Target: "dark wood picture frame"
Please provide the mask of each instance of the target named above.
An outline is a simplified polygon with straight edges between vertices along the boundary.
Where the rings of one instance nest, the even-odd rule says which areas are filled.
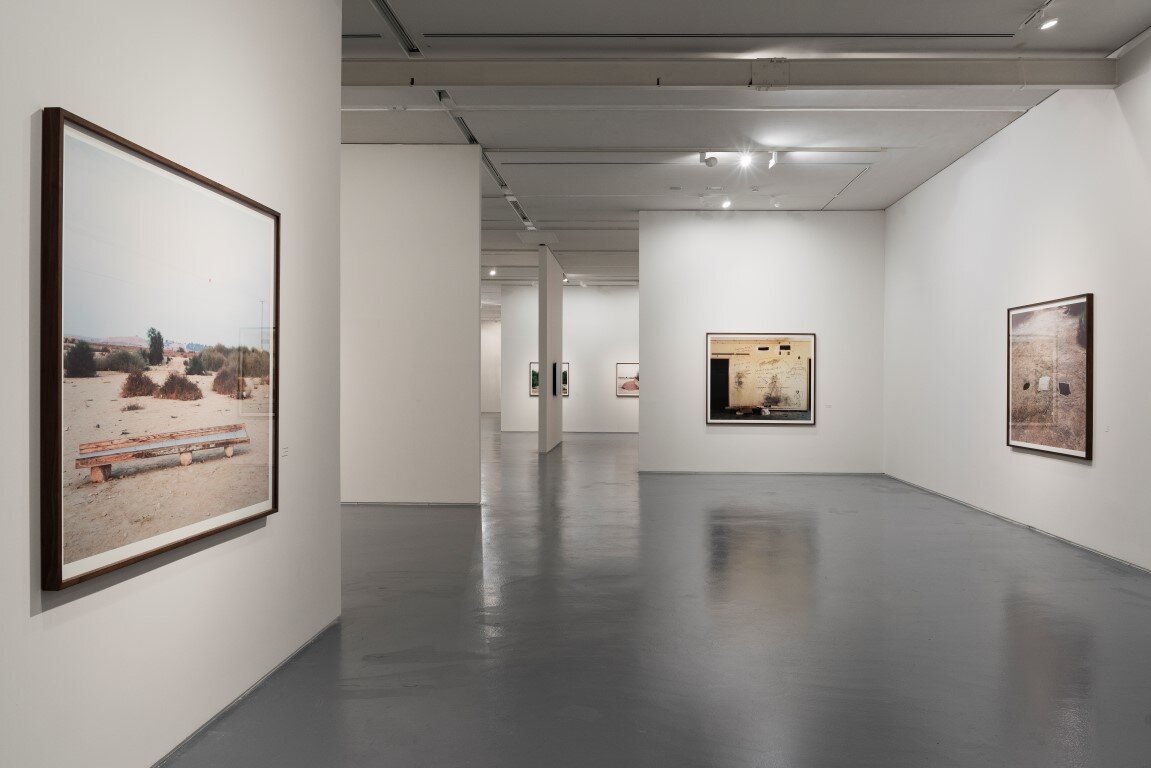
[[[1090,462],[1093,457],[1093,370],[1094,362],[1093,337],[1094,293],[1083,293],[1065,297],[1008,308],[1006,315],[1007,328],[1006,361],[1006,445],[1012,448],[1029,452],[1052,454]],[[1075,304],[1084,304],[1080,330],[1084,352],[1084,449],[1080,450],[1013,439],[1013,362],[1012,345],[1014,335],[1013,318],[1016,313],[1032,312],[1045,308],[1054,308],[1069,306]],[[1061,386],[1070,386],[1049,375],[1049,386],[1053,399],[1059,396]]]
[[[40,370],[41,434],[41,586],[43,590],[57,591],[270,515],[278,511],[279,405],[280,213],[68,111],[55,107],[42,110],[41,262],[41,359]],[[272,226],[270,329],[266,327],[270,349],[268,382],[271,386],[267,415],[270,420],[269,501],[267,508],[163,544],[72,576],[64,576],[63,531],[64,500],[61,480],[64,464],[62,439],[64,363],[62,354],[65,251],[65,136],[67,127],[156,168],[268,217]],[[223,442],[207,443],[201,440],[196,446],[221,447]]]
[[[706,332],[705,337],[705,424],[709,426],[771,426],[802,427],[815,426],[817,422],[816,395],[817,391],[816,376],[817,335],[812,332]],[[712,337],[746,337],[750,339],[761,338],[810,338],[812,353],[808,361],[808,399],[810,419],[806,420],[760,419],[736,419],[724,420],[712,418],[712,402],[711,343]]]

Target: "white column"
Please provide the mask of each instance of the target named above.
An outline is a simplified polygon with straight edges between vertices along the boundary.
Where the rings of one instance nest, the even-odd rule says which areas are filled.
[[[539,404],[539,453],[547,453],[562,442],[563,422],[562,413],[563,401],[561,387],[558,381],[553,384],[553,379],[560,377],[563,360],[562,350],[563,322],[563,272],[549,247],[541,244],[539,249],[539,339],[540,383]]]

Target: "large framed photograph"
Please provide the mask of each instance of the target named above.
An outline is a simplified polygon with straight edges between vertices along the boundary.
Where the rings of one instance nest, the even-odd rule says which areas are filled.
[[[539,397],[540,375],[539,362],[531,362],[529,371],[530,375],[530,386],[529,393],[531,397]],[[569,396],[570,390],[569,384],[570,370],[570,364],[566,362],[562,364],[562,395],[565,397]]]
[[[815,368],[816,338],[814,333],[707,333],[706,337],[707,379],[706,423],[711,424],[776,424],[815,425]]]
[[[1092,458],[1093,294],[1088,293],[1061,299],[1008,309],[1008,404],[1007,445],[1086,459]]]
[[[617,397],[639,397],[640,392],[639,363],[617,363],[615,375],[615,392]]]
[[[279,213],[62,109],[50,108],[43,112],[42,260],[42,587],[54,591],[275,512],[277,506],[278,300]]]

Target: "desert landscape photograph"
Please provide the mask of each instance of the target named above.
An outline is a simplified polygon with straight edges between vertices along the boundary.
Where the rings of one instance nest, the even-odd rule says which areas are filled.
[[[1042,304],[1009,309],[1008,445],[1089,458],[1091,445],[1090,421],[1091,387],[1092,296],[1088,294]]]
[[[62,579],[72,578],[271,510],[274,498],[276,258],[275,219],[80,130],[66,125],[64,136],[64,197],[60,275],[59,520]]]

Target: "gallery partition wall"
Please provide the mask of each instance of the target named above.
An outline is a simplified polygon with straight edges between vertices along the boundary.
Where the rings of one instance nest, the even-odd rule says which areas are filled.
[[[0,519],[0,765],[45,768],[67,765],[140,766],[153,764],[340,615],[338,487],[338,276],[339,4],[304,1],[238,3],[214,0],[183,6],[114,1],[95,4],[5,3],[0,15],[5,41],[0,47],[0,309],[9,357],[0,397],[7,404],[0,474],[4,512]],[[257,516],[271,509],[269,470],[279,462],[277,512],[56,592],[41,592],[41,477],[59,484],[68,509],[108,521],[136,544],[176,522],[166,514],[195,508]],[[55,275],[41,270],[41,191],[44,108],[60,107],[280,214],[280,345],[273,350],[267,330],[274,310],[272,219],[214,191],[83,135],[74,137],[90,173],[64,163],[65,213],[82,217],[63,232],[64,260],[88,246],[88,264],[64,261],[64,331],[72,342],[42,337],[40,288],[50,295]],[[278,355],[281,388],[274,390],[271,370],[213,390],[218,374],[189,369],[198,346],[219,343],[234,355]],[[63,426],[59,476],[39,459],[41,386],[73,403],[72,388],[86,394]],[[61,356],[72,350],[61,391],[34,369],[41,339]],[[158,183],[137,207],[114,204],[129,187],[108,183],[108,172]],[[82,549],[61,553],[69,563],[80,551],[98,559],[117,538],[71,537]],[[124,439],[157,439],[143,450],[178,452],[123,460]],[[170,433],[243,425],[187,444]],[[279,452],[273,453],[271,402],[279,414]],[[112,226],[136,214],[129,237]],[[172,236],[171,249],[157,254],[155,243]],[[170,386],[195,400],[167,398]],[[277,16],[276,35],[266,34],[271,13]],[[123,388],[134,371],[139,389]],[[137,493],[141,504],[117,503]]]
[[[616,366],[637,366],[639,358],[638,333],[639,292],[635,286],[571,286],[564,288],[563,316],[564,356],[570,376],[567,396],[563,398],[564,432],[634,432],[638,431],[639,399],[638,380],[631,383],[619,395],[617,375],[625,370]],[[501,430],[506,431],[536,431],[538,417],[536,401],[531,392],[532,368],[538,357],[536,317],[538,289],[532,286],[507,285],[502,290],[501,350]]]
[[[640,407],[640,462],[642,471],[737,472],[882,472],[884,214],[880,212],[688,212],[640,214],[640,346],[644,381]]]
[[[345,145],[342,149],[341,270],[341,472],[343,501],[359,503],[430,503],[477,504],[480,498],[480,322],[476,302],[479,293],[480,215],[480,155],[475,146]]]

